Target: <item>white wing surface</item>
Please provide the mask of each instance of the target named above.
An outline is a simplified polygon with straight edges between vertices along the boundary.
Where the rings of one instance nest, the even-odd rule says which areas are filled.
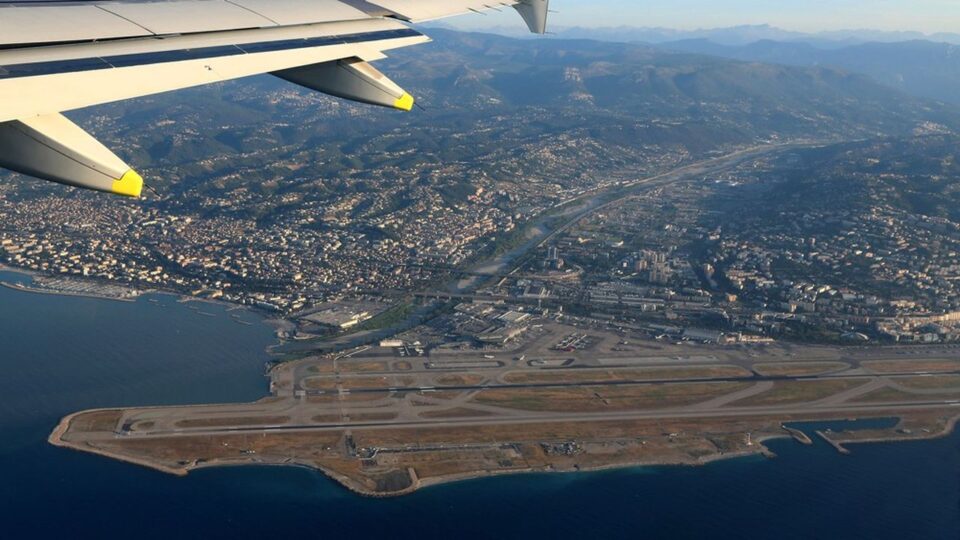
[[[533,32],[544,32],[549,0],[518,0],[491,2],[472,0],[195,0],[90,2],[0,1],[0,166],[47,180],[134,197],[141,195],[142,179],[111,152],[59,113],[114,101],[270,72],[297,84],[343,98],[405,110],[413,108],[413,98],[369,64],[391,50],[430,41],[407,24],[475,11],[509,7],[517,10]]]

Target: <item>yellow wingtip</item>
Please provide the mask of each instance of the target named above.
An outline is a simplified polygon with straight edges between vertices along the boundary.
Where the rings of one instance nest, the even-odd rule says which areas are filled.
[[[112,192],[115,194],[135,198],[140,198],[143,187],[143,179],[137,172],[131,169],[124,174],[120,179],[115,180],[112,186]]]
[[[395,101],[394,106],[397,109],[408,112],[411,111],[414,106],[415,102],[415,98],[408,93],[404,93],[402,96]]]

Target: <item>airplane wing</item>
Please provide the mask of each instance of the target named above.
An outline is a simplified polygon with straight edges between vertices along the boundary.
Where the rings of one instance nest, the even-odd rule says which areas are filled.
[[[545,32],[549,0],[141,0],[94,1],[0,0],[0,167],[59,183],[139,198],[143,185],[142,178],[117,156],[60,113],[78,108],[269,72],[296,84],[346,99],[409,111],[415,99],[370,64],[391,50],[426,42],[430,39],[408,24],[465,13],[512,8],[519,12],[533,33]]]

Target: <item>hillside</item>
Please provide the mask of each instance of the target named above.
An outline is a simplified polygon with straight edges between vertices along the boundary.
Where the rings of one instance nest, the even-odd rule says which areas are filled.
[[[919,40],[890,43],[873,42],[837,48],[821,48],[806,43],[763,40],[740,46],[721,45],[711,40],[695,39],[662,44],[666,49],[747,61],[802,66],[824,66],[837,68],[868,75],[878,82],[918,97],[938,100],[960,105],[960,46],[953,44]]]
[[[954,108],[909,97],[878,84],[864,76],[828,68],[807,68],[740,62],[647,47],[579,40],[517,40],[497,36],[431,30],[435,43],[398,52],[379,66],[418,97],[426,110],[405,114],[354,105],[265,76],[119,103],[73,113],[73,117],[146,172],[151,182],[163,191],[203,196],[231,193],[235,211],[265,216],[281,206],[271,195],[291,191],[326,197],[369,191],[383,193],[382,183],[435,188],[463,182],[479,186],[489,180],[522,186],[550,182],[562,189],[578,189],[611,179],[611,175],[651,173],[699,157],[747,145],[803,138],[839,140],[951,130],[960,127],[960,115]],[[188,196],[167,203],[195,207],[201,204]]]
[[[779,283],[806,283],[847,287],[888,298],[923,299],[928,309],[953,309],[958,301],[955,274],[960,216],[960,139],[955,136],[927,136],[846,143],[796,151],[765,165],[763,172],[708,197],[704,206],[710,209],[701,225],[712,230],[723,230],[723,240],[716,248],[714,262],[748,274],[765,275]]]

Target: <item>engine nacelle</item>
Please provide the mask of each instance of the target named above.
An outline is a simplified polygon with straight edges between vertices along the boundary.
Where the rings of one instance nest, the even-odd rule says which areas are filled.
[[[83,188],[131,197],[139,197],[143,187],[143,179],[117,156],[81,128],[59,113],[0,123],[0,167],[5,168],[39,178]]]
[[[311,65],[275,72],[273,75],[302,86],[338,97],[364,103],[408,111],[414,107],[414,98],[370,64],[358,58],[351,58],[342,60]]]

